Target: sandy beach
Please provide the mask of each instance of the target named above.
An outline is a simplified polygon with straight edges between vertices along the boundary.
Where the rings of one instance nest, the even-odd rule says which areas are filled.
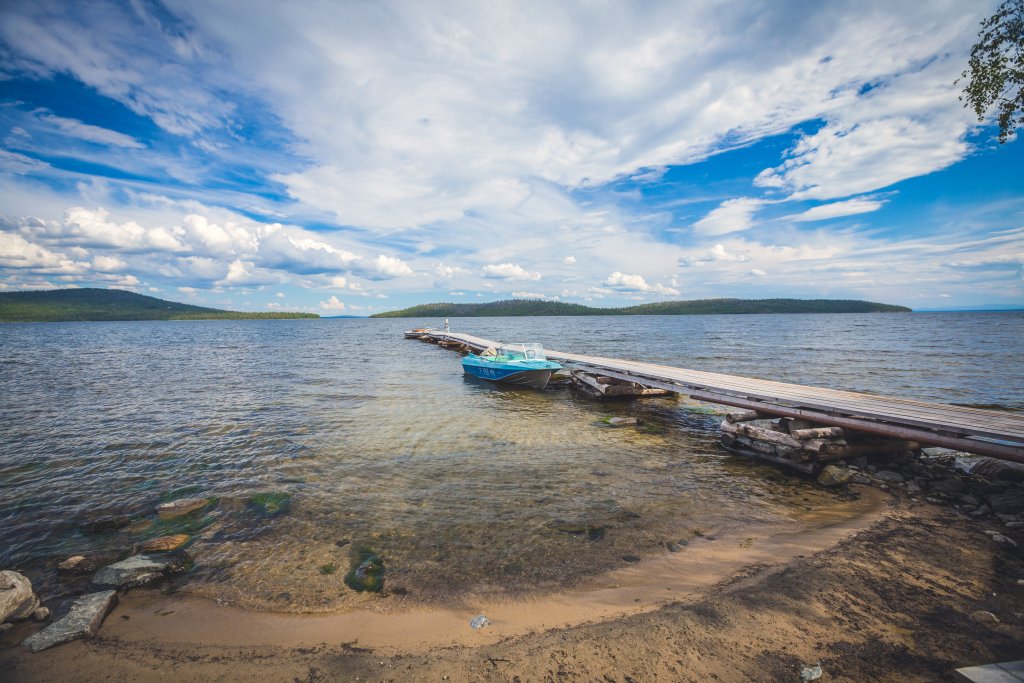
[[[860,511],[844,521],[805,532],[775,536],[752,543],[722,537],[684,554],[664,556],[600,577],[587,589],[514,602],[467,601],[455,608],[381,612],[368,610],[322,616],[251,612],[206,601],[137,590],[124,596],[95,639],[75,642],[35,655],[14,645],[34,627],[23,624],[3,635],[0,668],[5,680],[248,680],[607,680],[611,681],[798,680],[802,666],[820,663],[827,680],[950,680],[952,668],[1022,658],[1024,649],[1024,558],[1017,547],[997,544],[983,532],[991,526],[930,506],[861,487]],[[476,631],[468,627],[473,608],[489,616],[492,625]]]

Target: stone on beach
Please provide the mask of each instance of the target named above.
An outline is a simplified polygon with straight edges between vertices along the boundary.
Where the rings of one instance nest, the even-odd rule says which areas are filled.
[[[820,473],[817,480],[821,485],[828,487],[836,487],[845,485],[850,483],[852,475],[849,469],[835,465],[827,465]]]
[[[974,475],[981,475],[993,480],[1008,481],[1024,481],[1024,464],[1000,460],[995,458],[986,457],[979,460],[971,467],[970,473]]]
[[[168,519],[179,517],[204,508],[212,501],[208,498],[187,498],[159,504],[156,508],[156,512],[161,518]]]
[[[40,604],[38,598],[33,591],[30,579],[17,572],[5,570],[0,573],[0,622],[25,620],[31,617]]]
[[[187,563],[180,558],[174,557],[162,557],[158,559],[145,555],[135,555],[124,560],[100,569],[92,579],[92,583],[98,586],[125,589],[142,586],[159,580],[171,574],[185,569]]]
[[[173,551],[183,546],[190,540],[190,536],[186,534],[176,534],[174,535],[164,536],[152,539],[145,542],[140,546],[141,553],[162,552]]]
[[[897,472],[889,470],[879,470],[873,474],[875,479],[885,482],[896,483],[900,483],[904,481],[904,476]]]
[[[34,653],[75,639],[94,636],[108,613],[117,603],[117,591],[109,590],[85,595],[76,599],[67,615],[23,641],[23,645],[31,648]]]
[[[1011,514],[1018,514],[1024,511],[1024,492],[1012,491],[988,495],[986,499],[992,510],[998,513]]]

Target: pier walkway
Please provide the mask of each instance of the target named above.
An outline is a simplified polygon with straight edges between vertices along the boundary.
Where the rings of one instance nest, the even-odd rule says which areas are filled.
[[[697,400],[754,410],[767,415],[800,418],[816,423],[840,427],[1024,463],[1024,414],[994,411],[771,381],[626,360],[582,355],[546,349],[547,358],[604,375],[688,395]],[[424,334],[432,340],[459,342],[477,351],[501,343],[467,334],[431,330]]]

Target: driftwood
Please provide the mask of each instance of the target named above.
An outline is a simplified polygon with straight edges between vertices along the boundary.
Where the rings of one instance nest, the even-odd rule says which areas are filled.
[[[641,384],[610,377],[598,375],[580,370],[572,370],[571,377],[574,387],[595,398],[619,398],[623,399],[660,396],[665,396],[671,394],[668,390],[647,387]]]
[[[746,411],[732,412],[728,413],[725,417],[726,420],[731,423],[735,423],[751,421],[763,419],[767,419],[769,416],[761,414],[754,410],[744,410]]]
[[[729,415],[721,424],[720,442],[730,451],[788,467],[810,474],[817,472],[824,464],[841,460],[897,453],[918,448],[918,444],[911,441],[895,439],[881,439],[863,433],[831,426],[815,426],[803,420],[791,420],[784,418],[774,424],[775,428],[756,426],[747,422],[764,417],[754,411],[745,411]]]
[[[818,439],[834,437],[842,438],[846,435],[841,427],[820,427],[819,428],[799,429],[791,429],[789,433],[795,438],[800,440],[809,439]]]

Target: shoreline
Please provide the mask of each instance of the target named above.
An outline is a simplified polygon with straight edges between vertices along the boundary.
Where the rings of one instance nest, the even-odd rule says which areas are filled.
[[[781,541],[788,551],[740,561],[720,571],[689,578],[691,587],[647,604],[626,605],[602,618],[598,600],[588,601],[576,620],[558,623],[566,614],[552,611],[531,622],[551,601],[526,606],[520,612],[487,614],[493,625],[475,632],[468,626],[469,612],[449,615],[461,638],[417,642],[415,629],[436,628],[436,614],[408,613],[414,616],[355,614],[363,621],[341,627],[345,615],[289,615],[247,612],[200,601],[137,592],[127,594],[93,640],[78,641],[35,655],[14,646],[0,650],[0,670],[9,681],[75,679],[152,680],[173,673],[181,681],[243,678],[317,680],[326,678],[464,680],[545,680],[633,676],[636,680],[781,679],[798,677],[799,665],[820,662],[831,680],[942,680],[953,667],[1024,657],[1024,569],[1021,551],[994,543],[980,530],[986,524],[900,497],[890,498],[875,490],[877,506],[849,524],[826,527],[822,545]],[[997,622],[974,617],[982,611],[996,615]],[[19,636],[12,631],[3,636],[4,645]]]
[[[863,489],[861,499],[848,504],[850,513],[836,521],[827,517],[839,517],[839,509],[829,510],[822,526],[773,534],[755,541],[748,536],[732,535],[698,542],[683,552],[658,556],[587,579],[584,588],[522,598],[502,598],[468,595],[459,597],[457,607],[434,607],[415,605],[408,609],[384,611],[371,606],[330,613],[299,613],[256,611],[189,596],[164,596],[154,589],[127,592],[105,622],[99,636],[130,642],[158,642],[187,646],[199,643],[238,647],[266,646],[309,647],[325,642],[357,644],[388,655],[419,654],[435,648],[487,644],[544,630],[612,620],[661,608],[667,603],[697,594],[722,579],[752,565],[784,563],[801,554],[818,552],[872,525],[885,515],[887,496],[874,489]],[[490,626],[474,631],[468,622],[478,614],[487,615]]]

